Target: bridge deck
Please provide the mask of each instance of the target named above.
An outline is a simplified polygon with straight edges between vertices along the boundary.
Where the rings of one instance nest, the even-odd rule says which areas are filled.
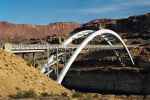
[[[9,51],[13,53],[33,52],[44,52],[45,50],[52,49],[66,49],[64,48],[69,49],[73,49],[78,47],[80,45],[70,45],[66,47],[62,46],[63,45],[59,45],[43,44],[10,44],[8,45],[9,44],[5,45],[5,50]],[[87,49],[97,49],[104,50],[119,49],[123,49],[124,47],[122,45],[118,44],[117,45],[113,45],[113,47],[111,47],[108,45],[88,45],[84,48]],[[137,45],[127,45],[128,48],[136,48],[139,46]]]

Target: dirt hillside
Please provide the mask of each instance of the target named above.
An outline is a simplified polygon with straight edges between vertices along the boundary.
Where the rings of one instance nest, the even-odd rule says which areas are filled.
[[[34,92],[38,94],[42,93],[46,93],[59,95],[63,93],[67,93],[70,94],[70,91],[57,84],[57,83],[52,80],[47,78],[47,77],[42,74],[36,69],[31,66],[28,66],[26,62],[21,58],[12,54],[6,52],[2,50],[0,50],[0,96],[4,97],[2,96],[14,95],[19,91],[24,91],[33,90]]]

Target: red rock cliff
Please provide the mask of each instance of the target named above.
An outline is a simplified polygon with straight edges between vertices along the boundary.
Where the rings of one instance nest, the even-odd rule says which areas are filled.
[[[79,27],[80,25],[80,24],[68,22],[55,23],[47,25],[38,25],[22,24],[14,24],[6,22],[0,22],[0,39],[6,41],[18,41],[34,39],[42,39],[47,37],[48,36],[68,36],[70,32]]]

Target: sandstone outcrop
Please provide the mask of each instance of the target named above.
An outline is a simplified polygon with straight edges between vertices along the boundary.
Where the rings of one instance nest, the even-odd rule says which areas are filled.
[[[22,24],[16,24],[5,22],[0,22],[0,40],[8,42],[17,42],[33,39],[45,39],[49,36],[64,37],[68,36],[68,32],[69,33],[75,29],[76,28],[80,26],[79,24],[70,22],[65,22],[55,23],[47,25],[38,25]]]
[[[147,14],[135,16],[131,16],[127,18],[119,19],[96,19],[84,24],[79,28],[73,31],[78,31],[86,29],[91,29],[98,30],[100,27],[105,28],[111,29],[121,34],[122,37],[127,38],[150,38],[150,13],[147,13]]]

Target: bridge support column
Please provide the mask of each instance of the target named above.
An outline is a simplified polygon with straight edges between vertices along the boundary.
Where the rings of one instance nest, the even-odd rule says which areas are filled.
[[[64,49],[64,66],[65,66],[67,59],[66,50],[66,46]]]
[[[24,60],[25,56],[25,53],[22,53],[22,57]]]
[[[56,75],[58,79],[59,73],[58,69],[59,70],[58,66],[59,68],[59,64],[58,61],[59,63],[58,58],[58,52],[59,52],[57,47],[56,52],[56,57],[57,61],[56,68]]]
[[[47,49],[47,61],[48,63],[48,59],[50,56],[50,49]]]
[[[35,59],[36,61],[35,57],[35,53],[33,51],[33,65],[35,68]]]

